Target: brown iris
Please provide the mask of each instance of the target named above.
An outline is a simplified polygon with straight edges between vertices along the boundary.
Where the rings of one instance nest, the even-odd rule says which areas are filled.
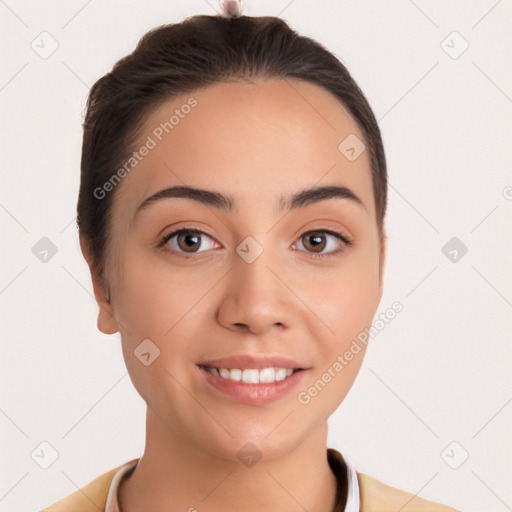
[[[304,247],[309,250],[308,244],[312,248],[313,252],[321,252],[325,247],[326,242],[325,241],[325,235],[320,231],[313,231],[303,235],[302,239],[305,240],[312,241],[312,244],[307,243],[303,242]]]

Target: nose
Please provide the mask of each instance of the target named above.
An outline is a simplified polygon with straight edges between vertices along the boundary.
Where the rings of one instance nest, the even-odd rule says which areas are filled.
[[[250,264],[241,257],[235,256],[233,267],[226,278],[226,283],[217,314],[217,321],[225,327],[231,330],[246,331],[253,334],[262,335],[273,329],[283,330],[290,327],[298,300],[294,294],[286,285],[286,277],[283,271],[276,262],[272,262],[268,256],[269,251],[265,251]]]

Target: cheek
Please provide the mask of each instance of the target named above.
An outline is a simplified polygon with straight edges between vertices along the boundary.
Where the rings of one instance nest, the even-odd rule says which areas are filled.
[[[326,302],[328,306],[328,313],[329,317],[333,323],[335,331],[340,334],[354,334],[368,326],[371,322],[376,310],[378,293],[378,281],[374,279],[370,273],[358,274],[354,272],[340,278],[336,284],[327,292]]]
[[[379,303],[379,285],[378,260],[372,251],[367,253],[359,252],[353,254],[336,269],[332,269],[321,278],[321,282],[316,281],[316,285],[310,292],[315,301],[315,310],[329,328],[333,344],[339,346],[348,343],[362,331],[371,325],[374,316]]]
[[[120,286],[119,300],[116,305],[116,315],[130,333],[135,332],[140,335],[163,337],[194,306],[207,289],[208,280],[202,275],[188,271],[184,268],[172,268],[171,264],[163,258],[150,257],[141,252],[137,253],[132,251],[133,257],[125,258],[122,264],[122,275]]]
[[[191,321],[198,323],[197,315],[201,314],[202,308],[200,300],[210,286],[207,281],[186,270],[180,269],[169,271],[169,263],[141,257],[125,258],[122,265],[119,299],[116,303],[116,318],[121,325],[122,347],[124,360],[135,388],[148,405],[156,410],[167,410],[175,401],[179,406],[183,393],[176,381],[185,383],[187,370],[181,362],[191,360],[193,344],[187,343],[187,337],[190,337]],[[169,395],[174,398],[169,401]]]
[[[316,312],[328,329],[323,329],[324,335],[318,335],[319,330],[310,325],[310,329],[316,334],[316,341],[321,357],[317,362],[315,371],[304,385],[297,397],[298,401],[312,417],[317,417],[324,422],[337,409],[353,385],[364,359],[367,343],[367,330],[371,325],[378,304],[379,290],[378,274],[373,270],[377,264],[371,254],[358,253],[354,260],[346,263],[322,281],[323,285],[311,292],[317,301],[312,309]]]
[[[139,253],[138,257],[127,258],[123,261],[120,291],[115,311],[116,318],[119,322],[125,362],[128,368],[133,371],[136,379],[142,382],[154,379],[168,379],[165,368],[174,372],[185,371],[178,362],[192,360],[194,355],[194,343],[189,342],[198,325],[203,325],[209,302],[205,297],[218,279],[217,273],[207,270],[200,272],[181,267],[172,268],[170,263],[163,258],[150,258]],[[152,365],[157,373],[153,374],[143,367],[135,355],[140,344],[148,338],[157,348],[159,355]]]

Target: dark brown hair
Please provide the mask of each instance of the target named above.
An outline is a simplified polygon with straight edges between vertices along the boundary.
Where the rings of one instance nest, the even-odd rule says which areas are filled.
[[[387,200],[387,175],[385,157],[380,131],[371,108],[362,92],[346,68],[334,55],[313,39],[300,35],[278,17],[247,17],[230,18],[219,16],[196,15],[174,24],[163,25],[153,29],[143,36],[133,52],[119,60],[111,71],[97,81],[90,90],[85,113],[81,166],[81,180],[77,208],[77,224],[81,238],[85,241],[93,261],[93,268],[104,285],[106,247],[110,232],[113,192],[99,199],[93,192],[106,183],[133,151],[133,144],[146,117],[163,102],[218,82],[237,80],[292,78],[302,80],[321,86],[339,99],[352,115],[365,136],[370,158],[378,228],[381,235]]]

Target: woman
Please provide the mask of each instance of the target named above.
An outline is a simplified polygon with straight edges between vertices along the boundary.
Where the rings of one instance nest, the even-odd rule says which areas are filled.
[[[317,42],[297,34],[280,18],[238,16],[231,8],[225,16],[197,16],[152,30],[91,89],[85,118],[78,215],[81,248],[90,268],[95,296],[99,306],[98,327],[105,335],[120,332],[124,359],[133,384],[147,405],[146,442],[143,455],[106,473],[45,511],[274,511],[451,511],[455,510],[392,487],[356,470],[337,450],[327,448],[327,421],[348,393],[362,364],[366,344],[353,351],[354,342],[370,327],[381,298],[386,251],[385,217],[387,193],[386,166],[380,131],[368,102],[344,66]]]

